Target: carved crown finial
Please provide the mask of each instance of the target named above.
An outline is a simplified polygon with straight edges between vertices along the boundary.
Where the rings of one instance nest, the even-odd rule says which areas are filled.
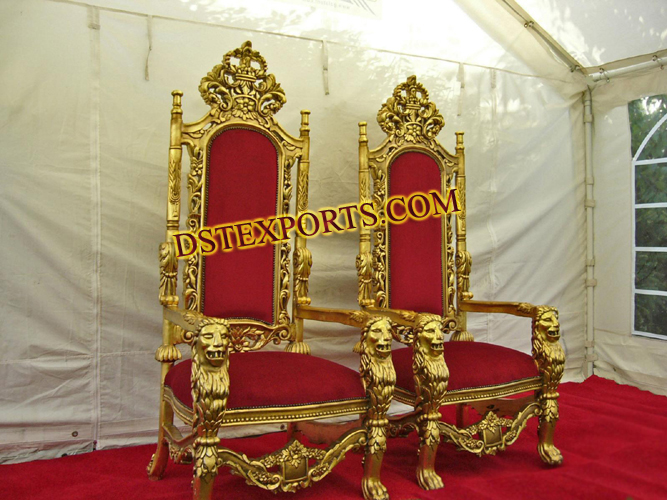
[[[437,109],[434,103],[430,102],[428,92],[422,84],[417,81],[416,76],[412,75],[408,77],[407,81],[398,85],[391,96],[382,106],[377,115],[378,122],[383,131],[400,144],[404,141],[413,142],[423,142],[430,145],[445,124],[444,119]]]
[[[286,101],[285,93],[272,74],[267,73],[268,67],[265,59],[258,51],[253,50],[251,41],[246,41],[240,47],[225,54],[221,64],[216,65],[201,81],[199,89],[203,99],[212,109],[212,113],[216,115],[223,121],[233,117],[248,119],[254,119],[266,126]]]

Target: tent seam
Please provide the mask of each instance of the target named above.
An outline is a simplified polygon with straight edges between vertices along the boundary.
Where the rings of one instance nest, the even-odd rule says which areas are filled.
[[[91,105],[90,126],[91,140],[90,151],[92,211],[91,218],[91,243],[93,254],[92,290],[95,337],[93,361],[93,422],[93,440],[95,444],[98,440],[99,432],[101,399],[100,398],[100,354],[101,332],[101,278],[100,274],[101,260],[101,199],[100,140],[100,99],[101,55],[99,11],[96,7],[89,6],[89,22],[91,49]]]
[[[489,283],[491,290],[491,300],[495,300],[497,291],[494,267],[494,260],[496,256],[498,247],[498,239],[492,223],[493,209],[496,201],[497,189],[498,146],[497,115],[497,103],[496,76],[493,69],[490,76],[491,118],[491,132],[490,134],[493,145],[492,161],[490,181],[490,200],[486,226],[490,236],[491,242],[491,249],[488,267]],[[491,323],[493,317],[488,313],[487,318],[487,342],[493,342]]]

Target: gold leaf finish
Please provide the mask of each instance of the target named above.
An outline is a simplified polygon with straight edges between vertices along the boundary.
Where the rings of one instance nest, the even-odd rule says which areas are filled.
[[[417,82],[415,75],[408,77],[406,82],[399,85],[395,88],[393,95],[383,105],[378,113],[377,120],[383,131],[396,141],[400,145],[405,141],[414,143],[421,142],[430,144],[444,126],[445,122],[434,103],[430,102],[428,92],[421,83]]]
[[[298,304],[302,304],[307,305],[311,303],[311,299],[308,296],[308,284],[312,262],[312,254],[306,247],[295,248],[294,257],[295,281],[295,296]]]
[[[358,300],[361,305],[370,305],[373,303],[370,299],[372,293],[373,259],[371,252],[365,252],[358,255],[356,259],[356,266],[358,278]]]
[[[396,375],[391,358],[391,344],[392,340],[391,323],[386,317],[371,317],[362,330],[360,361],[360,372],[370,404],[369,410],[364,421],[364,425],[368,434],[364,464],[364,477],[362,481],[362,489],[366,500],[388,500],[388,492],[380,480],[380,469],[386,446],[387,433],[386,428],[388,424],[387,415],[392,398],[396,382]]]
[[[290,213],[291,206],[295,217],[308,210],[309,154],[310,142],[309,111],[302,111],[299,137],[292,136],[281,127],[274,116],[285,103],[285,94],[273,75],[269,74],[265,59],[247,42],[229,53],[201,80],[199,91],[210,109],[199,121],[183,124],[181,104],[182,92],[174,90],[171,120],[166,243],[160,247],[160,300],[163,305],[163,341],[155,356],[161,363],[162,381],[180,355],[177,344],[190,343],[192,350],[191,384],[194,407],[185,405],[163,381],[161,386],[158,445],[148,469],[150,479],[161,479],[169,459],[179,463],[193,462],[193,489],[196,500],[211,499],[214,479],[223,465],[243,477],[247,483],[272,491],[292,492],[311,485],[326,476],[348,451],[363,448],[365,452],[362,492],[367,500],[387,500],[387,492],[380,480],[380,467],[386,444],[386,413],[394,393],[395,377],[390,354],[392,323],[384,320],[369,322],[370,315],[357,311],[312,308],[308,288],[312,259],[303,236],[297,235],[294,243],[282,242],[275,246],[273,276],[274,317],[271,324],[249,318],[214,318],[203,314],[204,274],[205,259],[197,252],[185,258],[183,276],[183,304],[179,310],[176,287],[178,265],[173,238],[180,228],[181,155],[184,146],[190,158],[187,211],[184,230],[195,234],[205,226],[210,163],[209,152],[214,139],[227,130],[244,129],[265,135],[276,148],[279,185],[276,203],[276,217]],[[363,345],[359,347],[362,371],[360,375],[366,394],[353,399],[326,401],[305,405],[277,405],[272,407],[226,408],[230,387],[230,354],[255,351],[269,344],[287,342],[286,352],[309,354],[311,350],[303,337],[304,319],[331,321],[362,328]],[[312,448],[292,439],[284,448],[257,459],[220,447],[219,429],[231,426],[272,423],[318,427],[318,419],[353,415],[361,417],[355,422],[345,424],[334,432],[326,430],[328,448]],[[368,273],[373,259],[370,249],[370,230],[365,238],[369,246],[365,266],[367,295],[371,295]],[[192,427],[184,437],[174,422],[175,416]],[[287,311],[292,295],[292,315]],[[291,185],[295,167],[296,186]],[[370,179],[367,185],[367,199],[370,195]],[[291,274],[294,290],[290,295]],[[293,190],[297,201],[291,204]]]
[[[533,314],[533,326],[532,349],[533,357],[539,371],[543,377],[543,387],[537,394],[537,400],[540,405],[540,424],[538,432],[539,440],[538,450],[543,461],[552,465],[560,464],[563,459],[561,453],[553,444],[553,435],[556,423],[559,418],[558,396],[557,388],[563,375],[565,359],[564,351],[559,341],[560,337],[560,326],[558,320],[558,313],[555,308],[546,306],[537,306]]]
[[[203,179],[203,155],[204,151],[199,147],[195,147],[192,152],[190,160],[190,171],[188,177],[189,207],[189,211],[186,223],[186,229],[195,235],[201,227],[202,223],[202,201]],[[199,310],[199,302],[200,298],[199,285],[199,278],[201,259],[201,254],[197,252],[188,257],[183,271],[184,291],[184,301],[186,309],[193,310]]]
[[[160,303],[164,306],[177,306],[179,301],[178,297],[176,293],[177,284],[178,262],[175,253],[174,242],[165,242],[160,244],[159,251],[160,280],[159,293],[159,297]]]
[[[256,51],[252,49],[251,41],[246,41],[241,47],[227,53],[224,57],[222,63],[214,67],[201,81],[199,89],[203,99],[212,109],[213,114],[223,121],[232,117],[244,119],[254,119],[265,126],[269,126],[275,113],[277,113],[286,101],[285,94],[279,83],[276,82],[274,75],[267,73],[268,66],[264,58]]]
[[[219,439],[217,434],[225,412],[230,383],[229,376],[229,322],[220,318],[205,318],[200,320],[192,347],[192,368],[191,377],[193,401],[193,433],[197,436],[194,442],[194,482],[195,495],[205,494],[212,486],[213,481],[221,464],[218,454]]]
[[[452,442],[459,448],[479,455],[496,453],[503,450],[517,439],[531,417],[539,416],[539,454],[544,462],[555,466],[563,460],[553,441],[554,428],[559,416],[557,387],[563,375],[564,355],[559,342],[559,328],[556,309],[545,306],[534,306],[529,303],[474,301],[470,286],[472,258],[467,249],[467,224],[465,150],[462,132],[456,132],[456,154],[450,154],[435,138],[445,123],[423,85],[412,76],[395,88],[393,94],[381,107],[376,119],[387,136],[377,148],[369,149],[365,122],[359,123],[359,202],[369,202],[372,181],[372,203],[382,222],[372,231],[372,238],[360,231],[360,250],[357,258],[358,300],[363,310],[370,314],[384,316],[394,322],[392,333],[394,340],[412,346],[415,393],[396,387],[394,397],[400,402],[414,406],[414,412],[389,419],[387,431],[390,436],[404,436],[415,430],[420,436],[419,463],[417,473],[419,484],[427,490],[443,486],[433,467],[438,441]],[[430,157],[440,168],[442,197],[456,188],[458,212],[442,217],[442,277],[443,315],[409,314],[391,307],[391,228],[386,221],[385,205],[391,194],[389,181],[392,162],[403,153],[419,153]],[[508,314],[533,318],[533,357],[539,372],[538,376],[504,384],[447,391],[448,371],[441,351],[444,333],[453,333],[451,341],[474,341],[467,327],[467,314],[472,312]],[[457,404],[457,425],[440,421],[439,406]],[[468,420],[468,409],[473,409],[481,418],[472,425]],[[535,395],[517,399],[507,397],[534,390]],[[372,255],[370,271],[367,252]],[[371,277],[370,296],[368,281],[369,273]],[[360,342],[356,350],[363,349]]]
[[[419,416],[416,421],[420,436],[419,464],[417,471],[418,481],[421,487],[428,490],[443,488],[442,480],[434,470],[434,464],[437,448],[440,442],[440,431],[437,423],[441,417],[439,410],[443,403],[447,388],[449,373],[443,354],[444,340],[444,327],[442,318],[436,315],[428,314],[419,315],[416,322],[413,346],[413,370],[416,392],[415,409]]]

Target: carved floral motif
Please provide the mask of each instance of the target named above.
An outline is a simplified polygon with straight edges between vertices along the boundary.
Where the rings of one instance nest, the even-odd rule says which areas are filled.
[[[421,142],[430,145],[443,127],[445,123],[434,103],[430,102],[428,92],[421,83],[417,82],[416,76],[412,75],[406,81],[395,88],[392,96],[382,105],[377,117],[380,127],[399,145],[405,141],[415,143]]]
[[[273,115],[278,112],[286,101],[285,93],[273,75],[267,73],[268,66],[263,56],[253,49],[251,41],[245,41],[241,47],[229,52],[225,55],[221,64],[215,66],[201,81],[199,89],[203,99],[212,109],[212,114],[216,115],[221,121],[234,117],[245,119],[253,119],[265,126],[269,126],[273,119]]]

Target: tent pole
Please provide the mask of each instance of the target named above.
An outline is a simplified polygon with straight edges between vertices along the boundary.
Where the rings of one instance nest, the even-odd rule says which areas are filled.
[[[590,86],[584,93],[584,122],[586,193],[585,203],[586,211],[587,242],[586,247],[586,292],[587,296],[586,315],[586,329],[584,374],[586,378],[594,374],[595,349],[594,336],[594,289],[597,283],[594,274],[595,257],[594,250],[594,209],[595,205],[593,187],[594,183],[592,153],[593,149],[592,136],[593,119],[592,104],[592,96]]]
[[[602,67],[600,68],[599,72],[594,73],[588,68],[588,79],[594,84],[602,80],[608,82],[612,78],[623,76],[642,71],[658,69],[662,70],[667,62],[656,54],[652,58],[651,60],[635,64],[614,69],[606,70]]]

